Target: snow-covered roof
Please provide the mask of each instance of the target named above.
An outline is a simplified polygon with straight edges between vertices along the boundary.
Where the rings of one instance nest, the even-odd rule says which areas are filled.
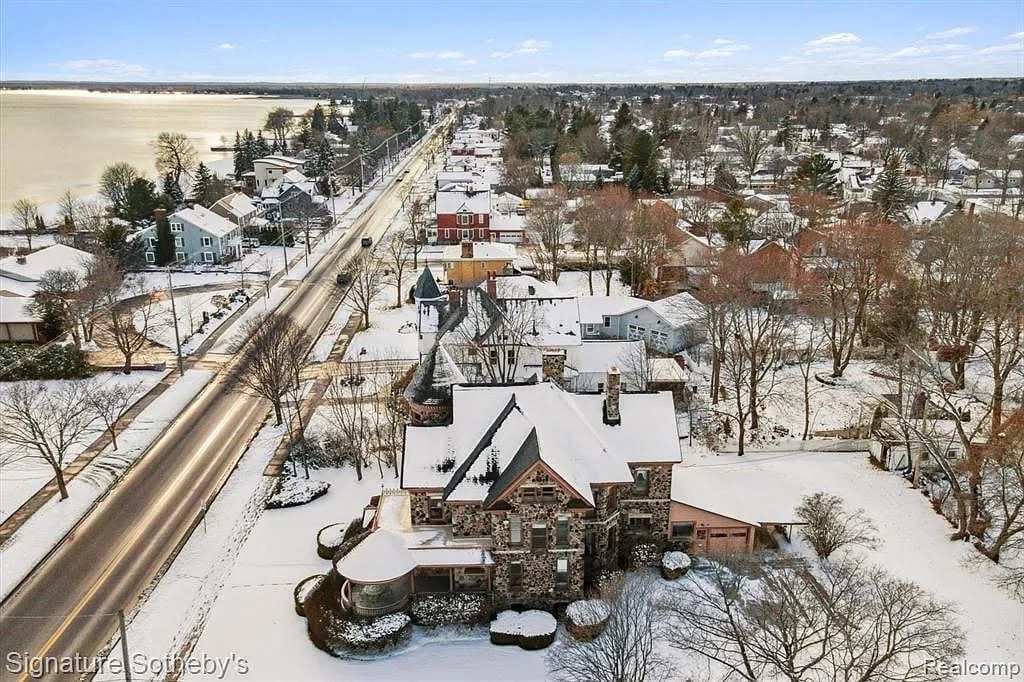
[[[0,275],[0,297],[31,297],[36,293],[37,287],[36,282],[30,282],[14,279],[5,275]]]
[[[603,315],[618,316],[647,306],[651,302],[638,298],[624,295],[614,296],[598,296],[580,295],[579,300],[580,317],[583,323],[597,324],[602,322]]]
[[[215,207],[219,207],[233,215],[237,218],[242,218],[256,212],[257,208],[246,194],[242,192],[236,192],[219,199],[214,205],[211,210]]]
[[[453,390],[453,423],[443,427],[407,427],[402,479],[404,488],[444,489],[448,500],[484,502],[499,492],[509,472],[520,473],[536,460],[544,463],[586,502],[593,504],[592,485],[600,483],[626,483],[633,480],[627,462],[675,462],[680,458],[671,393],[620,395],[621,424],[612,427],[603,422],[602,395],[571,395],[550,382],[516,386],[456,386]]]
[[[472,258],[486,260],[511,260],[515,258],[516,250],[514,245],[495,242],[472,242]],[[461,244],[445,246],[442,252],[441,261],[457,261],[462,259],[462,248]]]
[[[269,166],[286,169],[301,168],[304,164],[303,160],[290,157],[278,155],[265,156],[254,160],[253,164],[263,164]]]
[[[435,204],[436,215],[444,215],[461,213],[488,214],[490,210],[490,191],[473,192],[455,191],[440,191],[436,193]]]
[[[27,323],[40,322],[41,319],[32,313],[29,307],[32,303],[33,299],[29,297],[13,296],[0,296],[0,323]]]
[[[21,256],[13,255],[0,259],[0,275],[24,282],[37,282],[45,272],[58,269],[74,271],[83,276],[93,258],[92,254],[61,244],[54,244],[37,251]]]
[[[650,308],[671,324],[678,326],[695,323],[703,319],[704,307],[693,295],[686,292],[682,292],[650,303]]]
[[[566,362],[566,367],[582,374],[605,373],[610,368],[628,366],[628,361],[639,354],[646,354],[644,341],[591,340],[567,349]]]
[[[907,211],[907,215],[912,223],[922,225],[931,223],[938,219],[951,210],[951,204],[947,202],[939,200],[926,201],[915,202]]]
[[[177,219],[187,223],[215,237],[222,237],[237,229],[237,225],[229,220],[200,205],[180,210],[169,216],[169,220]]]
[[[401,577],[412,571],[416,565],[404,539],[398,533],[384,529],[379,529],[373,532],[335,564],[335,568],[340,575],[358,583],[372,583],[387,582]]]

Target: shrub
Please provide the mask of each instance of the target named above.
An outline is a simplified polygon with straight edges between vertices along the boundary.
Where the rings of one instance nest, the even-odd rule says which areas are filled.
[[[417,598],[413,604],[411,610],[413,620],[416,624],[429,627],[445,625],[464,625],[481,624],[488,620],[490,613],[489,600],[483,594],[449,593],[450,594],[425,595]]]
[[[408,615],[401,613],[392,613],[374,619],[362,620],[336,619],[332,624],[330,629],[334,637],[332,648],[336,656],[354,653],[383,651],[394,647],[406,640],[411,632],[411,621]]]
[[[337,523],[326,526],[317,533],[317,555],[324,559],[331,559],[344,542],[346,529],[343,524]]]
[[[552,615],[544,611],[532,610],[519,613],[512,611],[502,611],[490,625],[490,638],[492,643],[499,645],[517,644],[522,648],[528,650],[543,649],[553,643],[557,627],[557,623]]]
[[[659,567],[660,572],[663,578],[667,580],[674,580],[680,578],[689,570],[691,563],[690,558],[687,554],[677,551],[670,551],[663,554]]]
[[[0,381],[67,379],[87,378],[93,374],[93,370],[85,360],[83,353],[72,345],[54,344],[42,347],[23,344],[0,344]]]
[[[309,597],[319,586],[325,577],[323,574],[317,574],[306,578],[296,585],[293,591],[294,604],[296,612],[300,616],[306,616],[304,605]]]
[[[577,600],[569,604],[565,611],[567,631],[578,641],[588,641],[594,639],[603,631],[611,612],[610,604],[602,599]]]
[[[268,499],[265,505],[266,509],[273,509],[297,506],[305,504],[327,493],[330,483],[309,479],[302,479],[291,477],[282,477],[277,492]]]
[[[646,542],[642,542],[635,545],[629,553],[629,565],[634,568],[649,567],[655,565],[659,557],[659,550],[657,544]]]

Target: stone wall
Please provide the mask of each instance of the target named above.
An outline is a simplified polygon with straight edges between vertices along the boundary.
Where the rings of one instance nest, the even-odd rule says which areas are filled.
[[[661,542],[667,537],[671,502],[672,463],[651,465],[629,465],[631,470],[646,469],[650,472],[647,494],[639,494],[631,487],[626,487],[621,493],[619,504],[620,518],[619,522],[623,539],[639,540],[635,533],[630,533],[628,529],[629,513],[651,515],[650,533],[649,537]],[[628,550],[628,546],[622,549]]]
[[[443,504],[444,513],[444,517],[440,523],[429,521],[428,501],[431,493],[419,491],[410,492],[412,524],[417,525],[426,525],[430,524],[437,525],[449,524],[452,522],[451,515],[451,509],[447,504]],[[441,491],[431,494],[440,495]]]
[[[492,532],[491,514],[483,511],[479,504],[455,504],[446,506],[450,511],[454,536],[473,537],[490,536]]]

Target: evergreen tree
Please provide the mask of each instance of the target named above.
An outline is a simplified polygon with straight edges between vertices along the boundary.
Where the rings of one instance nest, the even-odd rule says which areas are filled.
[[[632,116],[629,105],[623,100],[618,109],[614,121],[612,130],[615,131],[632,126],[633,124]]]
[[[173,236],[170,229],[170,224],[168,219],[165,217],[157,222],[156,226],[157,242],[155,255],[156,265],[161,266],[168,265],[174,261],[174,243]]]
[[[806,158],[801,162],[794,175],[794,181],[799,190],[818,195],[837,196],[840,190],[840,184],[838,178],[839,170],[832,161],[819,152]]]
[[[140,267],[144,261],[144,251],[142,239],[128,239],[132,234],[131,229],[125,225],[111,221],[106,221],[95,231],[95,236],[101,248],[116,259],[120,270],[124,271]]]
[[[905,217],[906,207],[911,203],[913,196],[912,187],[900,168],[901,160],[898,155],[894,155],[887,163],[875,183],[872,199],[876,204],[880,215],[890,220],[897,220]]]
[[[723,164],[719,164],[715,169],[713,183],[713,187],[726,196],[735,196],[739,190],[739,184],[736,178]]]
[[[271,148],[264,136],[263,131],[261,130],[257,133],[256,144],[256,154],[255,158],[261,158],[267,156],[271,153]]]
[[[163,193],[174,206],[178,206],[184,202],[184,195],[179,183],[175,181],[173,174],[169,173],[163,177],[162,189]]]
[[[792,151],[792,146],[794,134],[793,123],[793,117],[787,114],[780,121],[775,140],[776,145],[784,147],[787,152]]]
[[[196,170],[192,190],[192,195],[194,200],[204,206],[208,206],[215,199],[211,196],[213,192],[213,176],[210,170],[204,163],[200,163]]]
[[[625,179],[627,187],[632,194],[638,194],[642,189],[642,176],[641,169],[637,166],[633,166],[628,173]]]
[[[145,178],[137,178],[129,188],[126,199],[126,213],[125,218],[134,224],[142,222],[150,218],[155,210],[160,204],[157,196],[155,183]]]
[[[744,203],[738,198],[733,198],[727,204],[725,210],[716,222],[716,229],[728,243],[746,249],[752,237],[751,227],[753,218],[747,213]]]
[[[322,135],[326,130],[326,118],[322,106],[317,102],[312,111],[312,115],[310,121],[310,127],[313,132]]]
[[[819,143],[824,146],[831,152],[833,136],[832,136],[830,119],[827,116],[823,125],[819,138]]]
[[[245,154],[240,133],[236,130],[236,134],[233,151],[234,169],[235,178],[240,179],[242,175],[246,170]]]

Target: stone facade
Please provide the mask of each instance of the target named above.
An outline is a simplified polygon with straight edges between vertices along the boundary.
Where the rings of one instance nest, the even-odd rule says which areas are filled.
[[[628,545],[653,538],[661,540],[667,537],[671,504],[672,464],[629,464],[636,480],[639,472],[646,472],[647,480],[646,491],[642,491],[638,486],[625,486],[618,501],[619,523],[622,535]],[[640,532],[630,521],[631,516],[650,516],[649,529]],[[624,550],[630,549],[625,545]]]
[[[446,525],[452,523],[452,511],[449,505],[442,503],[441,507],[443,515],[440,520],[431,520],[429,513],[429,505],[431,497],[440,498],[441,494],[441,489],[435,492],[419,491],[410,491],[411,512],[412,522],[415,525]]]
[[[450,505],[451,522],[453,527],[453,535],[461,537],[481,537],[491,535],[492,529],[490,514],[482,510],[481,505],[477,504],[456,504]]]

